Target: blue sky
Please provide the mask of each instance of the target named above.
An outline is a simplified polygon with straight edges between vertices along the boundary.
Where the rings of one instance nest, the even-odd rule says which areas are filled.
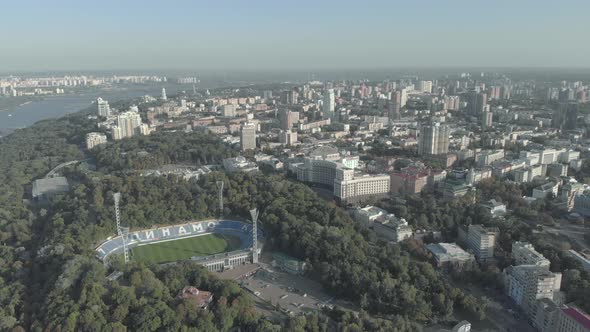
[[[341,1],[288,1],[274,0],[209,1],[91,0],[65,1],[0,0],[0,71],[92,69],[311,69],[425,67],[513,67],[590,67],[590,0],[491,0]]]

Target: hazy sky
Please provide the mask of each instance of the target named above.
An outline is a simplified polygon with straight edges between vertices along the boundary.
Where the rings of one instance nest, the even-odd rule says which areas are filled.
[[[310,69],[367,68],[421,66],[467,66],[590,67],[590,0],[385,0],[381,1],[281,0],[190,1],[114,0],[11,0],[0,0],[0,71],[146,69]]]

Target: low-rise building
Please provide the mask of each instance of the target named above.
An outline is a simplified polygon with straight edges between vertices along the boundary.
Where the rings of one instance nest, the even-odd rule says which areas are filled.
[[[202,176],[209,174],[211,171],[210,167],[204,166],[200,167],[188,165],[165,165],[155,170],[148,170],[143,172],[141,176],[162,176],[166,177],[170,175],[175,175],[181,177],[185,180],[195,179],[198,180]]]
[[[181,290],[177,296],[178,299],[190,299],[194,301],[199,308],[206,309],[213,299],[213,295],[211,292],[200,290],[195,287],[191,286],[186,286]]]
[[[515,170],[513,173],[514,177],[514,181],[518,183],[531,182],[535,177],[539,176],[543,176],[543,166],[541,165],[532,165],[534,166],[529,166],[522,169]]]
[[[96,132],[91,132],[86,135],[86,146],[88,150],[90,150],[96,146],[107,143],[107,138],[105,134]]]
[[[490,165],[495,161],[499,160],[504,159],[505,155],[505,154],[504,150],[500,149],[498,150],[489,150],[481,151],[480,153],[476,154],[475,159],[476,162],[479,167],[489,166]]]
[[[441,188],[442,194],[444,199],[448,200],[460,197],[462,197],[468,193],[472,188],[472,186],[467,184],[466,182],[454,179],[447,179],[442,183]]]
[[[391,174],[391,191],[393,194],[406,195],[416,194],[420,192],[425,188],[428,183],[429,174],[428,170],[414,167],[407,167],[402,169]]]
[[[426,246],[426,249],[432,253],[434,257],[435,261],[437,267],[450,268],[461,268],[474,263],[474,256],[464,250],[455,243],[438,243],[436,244],[430,244]]]
[[[64,177],[49,177],[51,178],[46,178],[35,180],[32,187],[32,195],[33,199],[41,200],[55,195],[68,192],[70,188],[67,179]]]
[[[258,171],[258,167],[256,163],[249,161],[243,156],[239,156],[234,158],[227,158],[223,160],[223,165],[225,170],[229,173],[240,172],[252,173]]]
[[[553,164],[549,164],[545,167],[547,168],[546,172],[546,176],[557,177],[567,176],[568,169],[568,165],[567,164],[557,163],[551,163]]]
[[[546,267],[548,268],[551,262],[541,254],[535,250],[531,243],[517,241],[512,244],[512,256],[515,261],[515,265],[530,265]]]
[[[558,332],[590,332],[590,315],[589,315],[581,309],[571,305],[568,305],[561,308],[559,312],[558,319],[556,326]]]
[[[271,265],[281,270],[291,274],[300,275],[304,273],[306,268],[306,263],[297,259],[282,253],[272,253],[273,260]]]
[[[493,217],[500,217],[505,215],[507,211],[506,209],[506,205],[493,199],[489,200],[489,201],[481,203],[480,205],[489,211],[490,215]]]
[[[538,187],[533,189],[533,193],[532,197],[536,199],[544,199],[550,195],[554,197],[556,197],[558,193],[558,189],[559,187],[557,183],[552,182],[548,182]]]

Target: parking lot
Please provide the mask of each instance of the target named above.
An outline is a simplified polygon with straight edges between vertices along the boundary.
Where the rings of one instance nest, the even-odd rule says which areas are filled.
[[[333,298],[323,292],[321,285],[304,277],[292,275],[266,266],[258,270],[256,274],[246,279],[242,280],[242,286],[246,289],[254,296],[266,303],[264,307],[257,305],[263,314],[270,308],[279,308],[288,315],[297,315],[314,310],[320,309],[324,306],[334,306]]]

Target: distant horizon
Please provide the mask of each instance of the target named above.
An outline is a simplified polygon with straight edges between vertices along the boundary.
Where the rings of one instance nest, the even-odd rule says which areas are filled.
[[[156,68],[138,67],[103,69],[81,68],[31,69],[0,70],[0,75],[23,74],[57,74],[80,73],[100,74],[117,73],[141,74],[154,73],[172,73],[176,74],[185,73],[188,75],[192,74],[207,73],[207,74],[229,72],[248,73],[252,72],[265,73],[312,73],[350,71],[366,72],[385,71],[389,72],[400,71],[446,71],[460,73],[486,72],[491,73],[500,73],[514,71],[563,71],[586,70],[590,72],[590,66],[478,66],[443,66],[399,66],[367,67],[345,67],[323,68],[316,67],[304,68],[269,68],[265,67],[255,68],[244,67],[202,68],[195,67],[179,68]]]

